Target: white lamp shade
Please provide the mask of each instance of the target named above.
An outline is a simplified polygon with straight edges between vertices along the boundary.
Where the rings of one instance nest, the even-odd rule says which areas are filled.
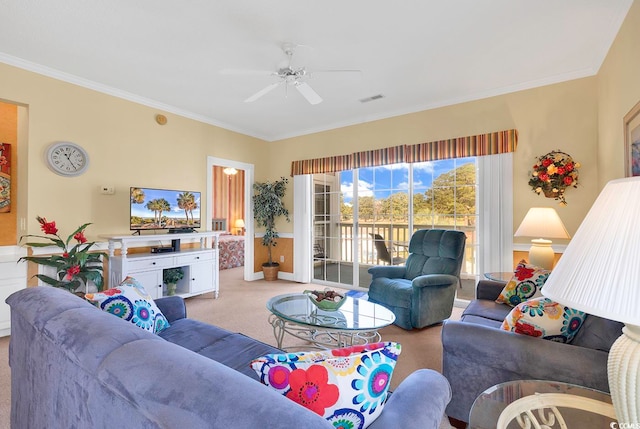
[[[542,294],[552,300],[587,313],[633,325],[640,325],[640,177],[613,180],[607,184],[588,213],[542,289]]]
[[[244,228],[245,226],[244,220],[242,219],[237,219],[235,222],[234,226],[237,228]]]
[[[530,208],[514,235],[518,236],[540,238],[548,239],[553,238],[569,239],[570,237],[562,221],[554,208],[546,207],[534,207]]]

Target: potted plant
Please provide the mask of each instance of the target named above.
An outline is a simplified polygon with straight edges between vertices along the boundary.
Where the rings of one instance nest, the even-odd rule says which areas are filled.
[[[74,231],[64,240],[59,236],[55,221],[49,222],[44,218],[37,216],[36,218],[46,236],[34,235],[29,234],[21,237],[20,241],[28,237],[38,238],[48,240],[47,242],[26,242],[25,246],[36,247],[48,247],[54,245],[62,250],[61,255],[39,256],[27,256],[19,259],[54,268],[56,273],[54,277],[43,274],[34,275],[42,281],[54,287],[64,288],[78,295],[83,296],[89,281],[94,283],[98,291],[102,291],[104,281],[102,272],[103,268],[102,258],[109,258],[106,252],[97,252],[89,253],[90,249],[96,242],[88,242],[83,232],[90,223],[83,224]],[[76,241],[75,245],[69,246],[72,239]]]
[[[279,264],[272,259],[272,247],[276,246],[279,236],[275,226],[275,222],[278,217],[283,216],[290,222],[289,213],[284,205],[283,198],[285,194],[288,181],[286,177],[281,177],[280,179],[272,182],[255,183],[253,186],[255,192],[252,198],[254,205],[254,219],[259,227],[265,227],[265,232],[262,238],[262,244],[267,247],[268,253],[268,260],[262,266],[265,280],[276,280],[279,268]]]
[[[177,282],[184,277],[184,270],[180,267],[172,268],[163,270],[163,281],[167,286],[167,294],[170,296],[175,295],[177,287]]]

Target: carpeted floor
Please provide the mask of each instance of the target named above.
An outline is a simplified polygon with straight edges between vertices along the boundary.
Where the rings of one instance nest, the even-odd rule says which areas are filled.
[[[269,314],[266,305],[267,300],[276,295],[307,290],[310,285],[284,281],[267,282],[263,281],[246,282],[242,280],[242,268],[220,271],[220,294],[218,299],[214,299],[212,293],[186,299],[189,317],[220,326],[232,331],[239,332],[269,344],[276,345],[272,327],[267,321]],[[392,390],[410,373],[419,368],[430,368],[441,372],[442,347],[440,339],[441,325],[418,330],[407,331],[392,325],[379,331],[384,341],[396,341],[402,345],[402,351],[395,369],[391,386]],[[8,364],[8,351],[9,337],[0,338],[0,428],[9,428],[10,392],[10,370]],[[300,341],[286,337],[284,346],[303,345]],[[454,307],[453,318],[459,318],[462,310]],[[441,428],[450,428],[447,422],[443,421]]]

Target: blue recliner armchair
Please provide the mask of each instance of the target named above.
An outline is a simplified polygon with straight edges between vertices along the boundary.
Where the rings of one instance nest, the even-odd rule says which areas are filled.
[[[404,266],[373,266],[367,271],[373,276],[368,295],[370,301],[383,305],[392,311],[396,317],[395,324],[404,329],[421,328],[441,322],[451,315],[465,249],[466,235],[460,231],[435,229],[416,231],[411,238],[409,246],[409,256]]]

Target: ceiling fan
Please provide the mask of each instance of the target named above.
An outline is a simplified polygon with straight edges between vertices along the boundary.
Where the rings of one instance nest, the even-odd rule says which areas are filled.
[[[306,67],[292,67],[292,59],[296,47],[301,45],[296,45],[292,43],[283,43],[282,49],[288,59],[286,67],[280,68],[276,71],[250,70],[226,69],[221,70],[219,74],[232,75],[263,75],[279,77],[279,81],[272,83],[244,100],[245,103],[253,102],[280,86],[284,86],[286,90],[290,86],[294,87],[310,104],[315,105],[320,103],[324,100],[320,96],[306,81],[310,77],[315,73],[330,72],[360,73],[362,70],[317,70],[312,72],[307,70]]]

